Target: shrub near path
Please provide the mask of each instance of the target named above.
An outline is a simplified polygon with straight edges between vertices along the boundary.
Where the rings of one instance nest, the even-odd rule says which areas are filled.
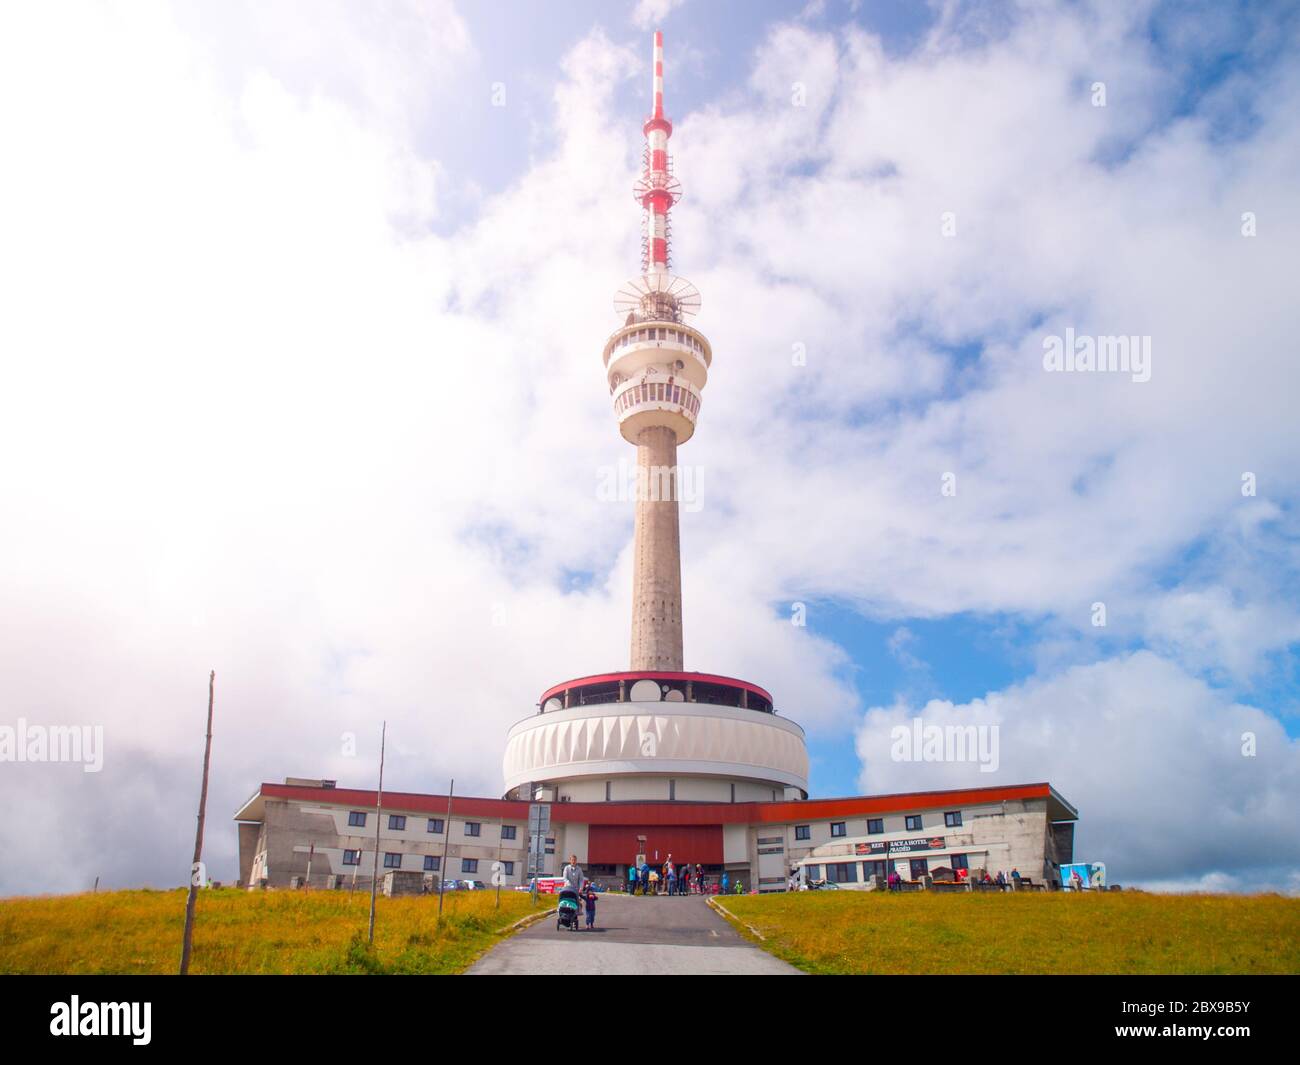
[[[458,973],[509,932],[509,925],[534,911],[528,894],[503,890],[498,911],[494,892],[448,892],[444,898],[444,917],[439,923],[437,896],[378,898],[375,947],[366,945],[369,891],[258,891],[210,888],[199,893],[191,973],[204,974]],[[67,896],[0,899],[0,974],[169,974],[178,971],[186,891],[136,890]]]
[[[1291,974],[1300,972],[1300,900],[1278,896],[1159,895],[1146,893],[888,894],[845,891],[817,891],[727,898],[726,908],[765,937],[760,946],[811,973],[880,974],[964,973],[969,974]]]

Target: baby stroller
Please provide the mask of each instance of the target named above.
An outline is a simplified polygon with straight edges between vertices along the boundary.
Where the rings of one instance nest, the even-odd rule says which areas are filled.
[[[577,894],[570,889],[566,889],[560,892],[558,905],[557,924],[557,930],[565,928],[575,931],[579,928],[579,902]]]

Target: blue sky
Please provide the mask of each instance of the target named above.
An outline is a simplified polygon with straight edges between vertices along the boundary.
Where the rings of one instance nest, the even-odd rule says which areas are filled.
[[[560,61],[574,40],[593,29],[648,55],[646,24],[633,21],[634,5],[584,0],[559,5],[539,19],[536,5],[519,0],[468,6],[463,14],[479,54],[472,70],[481,80],[504,82],[520,98],[520,107],[495,108],[481,93],[450,113],[437,115],[437,124],[453,130],[451,143],[461,154],[441,157],[464,168],[488,191],[499,192],[525,172],[532,156],[545,151],[547,131],[554,122],[552,89],[560,73]],[[749,77],[749,58],[775,20],[788,18],[796,6],[771,0],[719,0],[666,16],[661,23],[674,57],[668,90],[673,111],[682,114],[722,101]],[[922,3],[850,4],[832,1],[820,16],[809,14],[809,24],[831,26],[853,22],[879,34],[889,48],[906,48],[933,19],[935,13]],[[617,116],[633,130],[647,107],[646,79],[625,83],[613,99]],[[434,155],[445,145],[427,130],[426,150]],[[640,150],[633,140],[628,149]]]
[[[0,113],[16,163],[0,203],[0,280],[10,293],[0,447],[29,459],[0,472],[0,695],[14,716],[104,723],[109,746],[103,774],[6,772],[0,794],[25,832],[0,838],[17,867],[48,869],[49,888],[170,880],[161,852],[183,848],[194,729],[180,713],[216,667],[223,715],[213,805],[232,810],[262,781],[297,774],[367,784],[385,719],[394,787],[496,794],[504,732],[551,683],[623,664],[630,606],[631,511],[599,498],[600,475],[632,455],[617,433],[599,363],[614,291],[636,270],[640,220],[630,194],[648,99],[650,28],[665,30],[671,144],[686,196],[674,212],[674,267],[699,287],[715,356],[698,432],[680,456],[702,476],[703,507],[682,517],[687,667],[751,678],[808,731],[815,795],[1050,779],[1082,811],[1078,852],[1125,882],[1168,888],[1300,890],[1297,652],[1300,642],[1294,277],[1300,245],[1300,22],[1293,4],[1032,3],[465,3],[413,0],[209,4],[181,1],[61,9],[11,4],[0,17]],[[1001,767],[901,764],[889,755],[890,730],[916,718],[1000,728]],[[1047,371],[1044,343],[1066,333],[1149,338],[1151,378]],[[213,861],[234,860],[233,833],[216,834]],[[807,626],[789,624],[792,603],[807,604]]]

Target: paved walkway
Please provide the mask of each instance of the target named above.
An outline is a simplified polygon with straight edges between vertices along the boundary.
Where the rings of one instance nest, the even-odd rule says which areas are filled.
[[[591,931],[557,930],[554,917],[544,918],[496,946],[467,971],[471,975],[519,974],[524,975],[590,974],[603,975],[683,974],[800,975],[799,971],[744,939],[700,897],[629,897],[619,894],[601,895],[597,910],[597,928]]]

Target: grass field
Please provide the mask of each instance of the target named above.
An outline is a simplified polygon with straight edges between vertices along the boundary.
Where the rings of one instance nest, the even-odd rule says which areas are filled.
[[[508,925],[534,910],[528,894],[503,890],[497,911],[494,892],[452,892],[445,895],[443,920],[439,922],[436,895],[377,900],[375,947],[366,948],[369,892],[241,891],[233,889],[202,890],[197,901],[191,972],[201,974],[457,973],[502,938]],[[186,899],[185,890],[157,891],[140,890],[55,897],[0,899],[0,974],[169,974],[178,970]]]
[[[726,898],[726,908],[765,937],[761,942],[742,926],[739,930],[776,955],[809,972],[828,974],[911,974],[934,973],[1005,974],[1292,974],[1300,972],[1300,900],[1274,896],[1181,896],[1134,893],[903,894],[821,891]]]

